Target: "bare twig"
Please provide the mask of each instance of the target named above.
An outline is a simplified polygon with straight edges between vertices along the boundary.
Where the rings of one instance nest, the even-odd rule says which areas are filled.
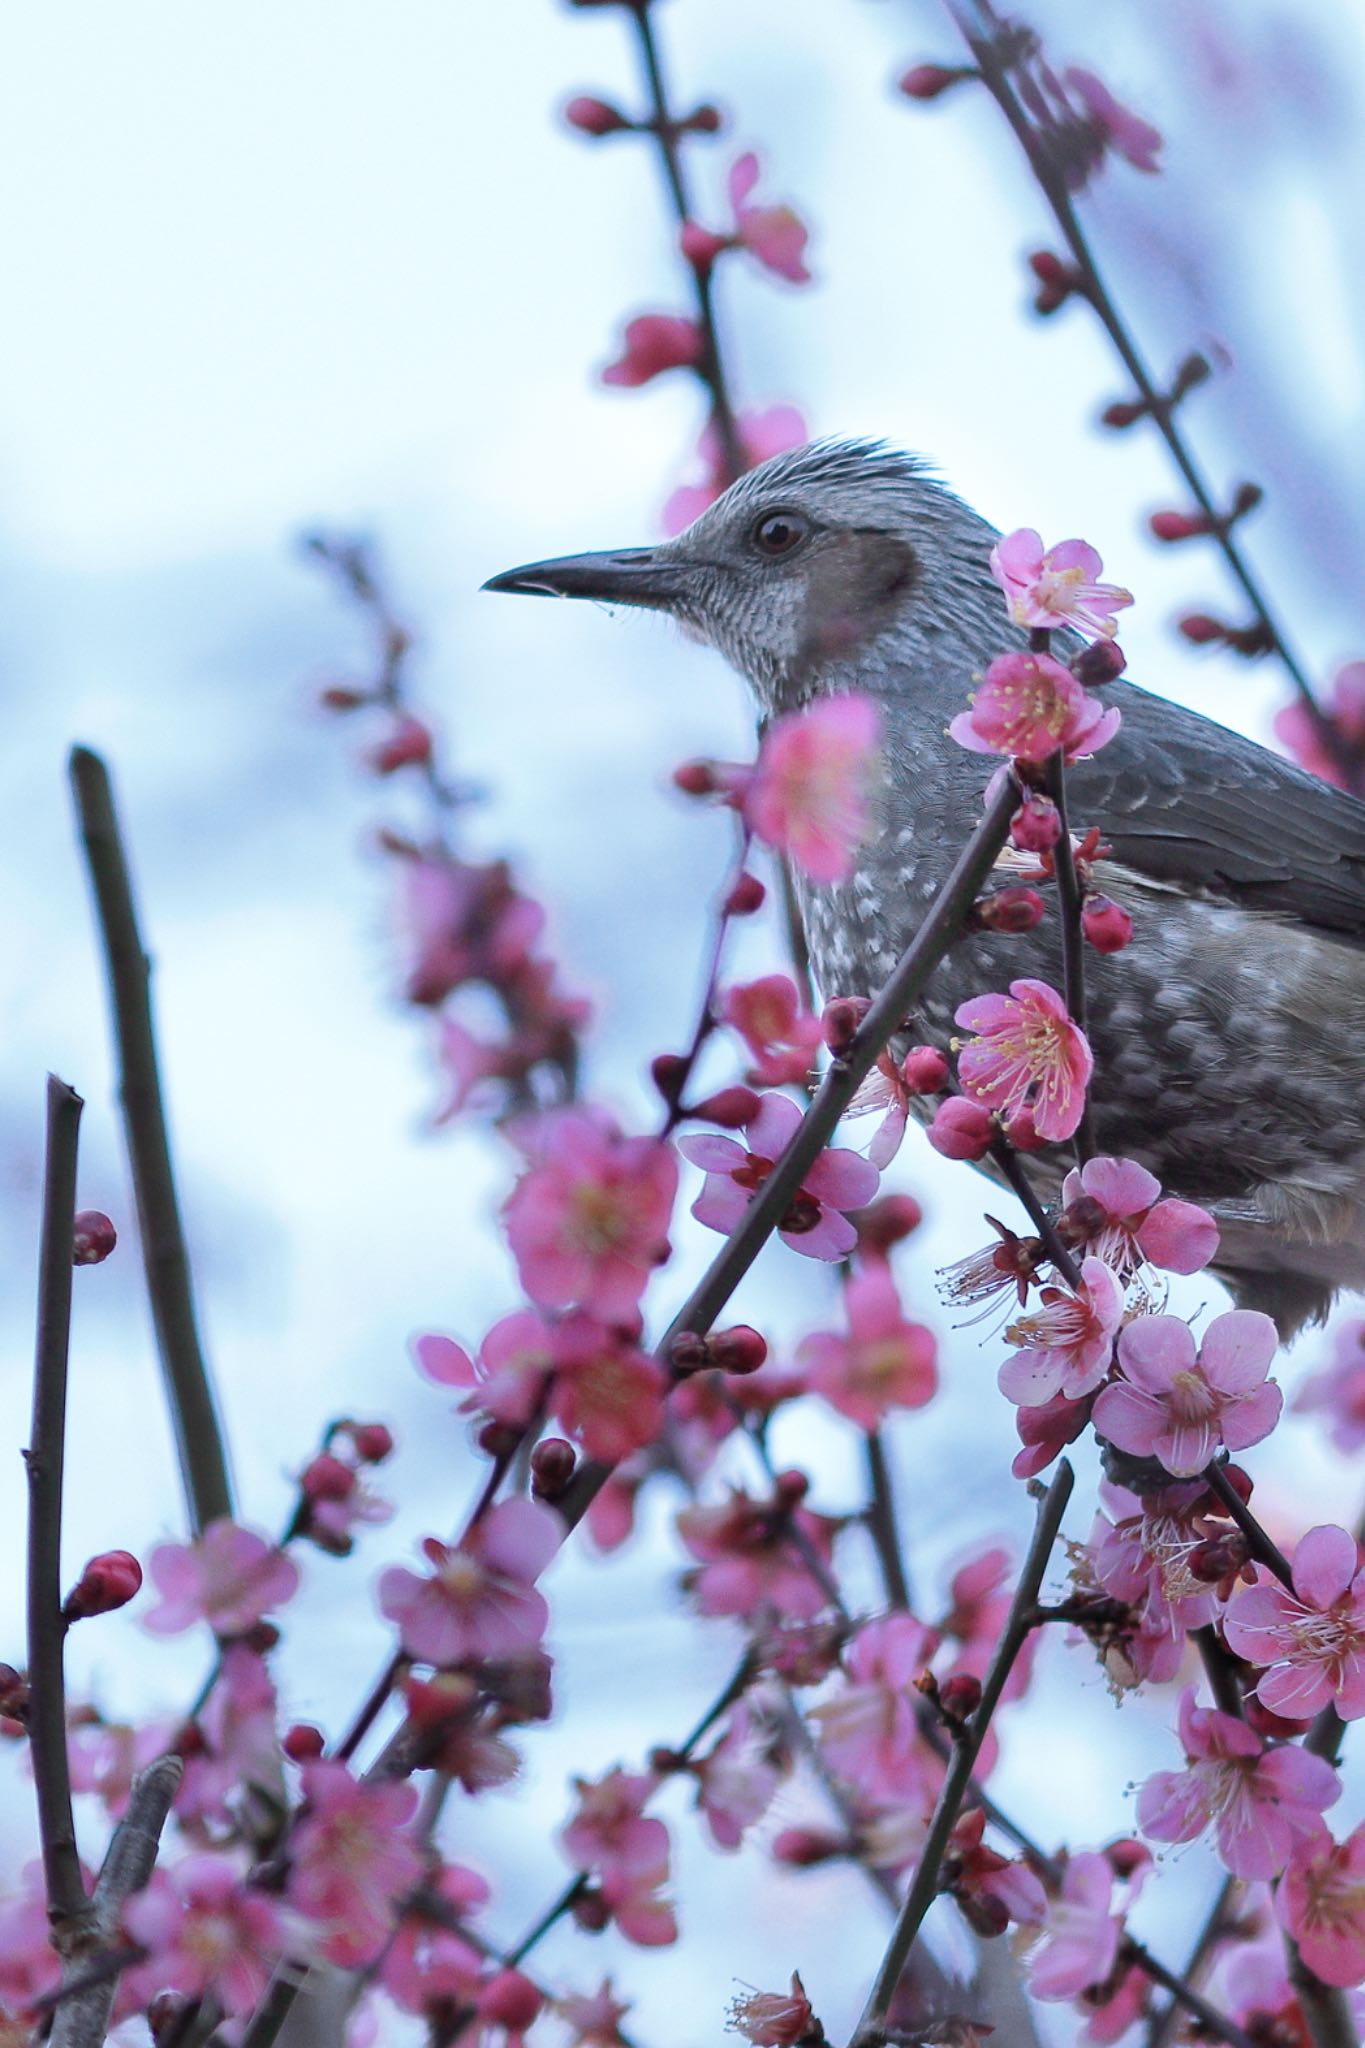
[[[865,1513],[865,1521],[877,1554],[888,1604],[894,1609],[909,1611],[911,1603],[900,1541],[890,1472],[880,1431],[873,1429],[864,1434],[864,1449],[869,1485],[869,1503]]]
[[[151,961],[143,946],[107,766],[97,754],[79,745],[70,752],[70,775],[102,937],[120,1069],[120,1097],[137,1204],[146,1280],[190,1518],[197,1534],[211,1521],[232,1514],[232,1495],[217,1408],[198,1331],[189,1264],[176,1191],[156,1051],[150,996]]]
[[[1292,1571],[1289,1563],[1229,1480],[1223,1467],[1214,1461],[1200,1475],[1246,1538],[1253,1557],[1268,1568],[1288,1588],[1293,1591]]]
[[[1227,1928],[1235,1901],[1241,1889],[1240,1881],[1230,1875],[1223,1880],[1190,1952],[1183,1974],[1186,1986],[1197,1989],[1199,1978]],[[1168,2048],[1182,2013],[1182,2001],[1173,1995],[1159,2013],[1155,2014],[1148,2028],[1146,2048]]]
[[[1287,1939],[1286,1943],[1291,1981],[1314,2048],[1359,2048],[1360,2037],[1351,2015],[1344,1991],[1323,1983],[1304,1963],[1296,1945]]]

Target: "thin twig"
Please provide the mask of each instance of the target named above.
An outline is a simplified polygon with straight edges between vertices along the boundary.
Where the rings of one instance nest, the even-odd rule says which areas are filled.
[[[1213,1461],[1200,1475],[1247,1540],[1252,1556],[1267,1567],[1292,1593],[1293,1589],[1292,1570],[1287,1560],[1232,1484],[1221,1465]]]
[[[1129,1964],[1138,1968],[1154,1983],[1167,1990],[1175,2001],[1200,2022],[1205,2030],[1232,2048],[1257,2048],[1255,2041],[1238,2025],[1209,2002],[1192,1985],[1162,1964],[1140,1943],[1127,1938],[1120,1953]],[[1350,2048],[1358,2048],[1353,2037]]]
[[[1229,1875],[1222,1882],[1191,1950],[1183,1972],[1184,1984],[1196,1990],[1201,1972],[1226,1931],[1232,1908],[1241,1889],[1239,1880]],[[1154,2015],[1148,2029],[1146,2048],[1168,2048],[1182,2013],[1182,2001],[1173,1995],[1158,2014]]]
[[[1081,923],[1082,897],[1069,826],[1063,756],[1059,748],[1046,763],[1045,787],[1058,812],[1059,832],[1054,852],[1054,864],[1059,910],[1065,1000],[1072,1022],[1084,1032],[1088,1024],[1084,972],[1084,940]],[[1084,1165],[1095,1153],[1092,1110],[1088,1089],[1074,1140],[1079,1165]]]
[[[909,1611],[911,1603],[899,1535],[891,1476],[880,1431],[874,1428],[864,1434],[864,1452],[869,1484],[869,1502],[864,1519],[877,1554],[888,1605],[894,1609]]]
[[[138,1212],[146,1280],[191,1523],[197,1534],[211,1521],[232,1515],[232,1496],[221,1426],[197,1324],[190,1269],[176,1191],[157,1059],[150,995],[151,962],[143,946],[107,766],[97,754],[79,745],[70,752],[69,771],[101,932],[120,1067],[120,1097]]]
[[[49,1917],[55,1946],[65,1956],[91,1914],[76,1842],[68,1759],[63,1654],[65,1627],[62,1611],[61,1546],[64,1454],[79,1123],[84,1101],[68,1084],[49,1074],[46,1095],[46,1138],[31,1433],[25,1456],[28,1483],[27,1638],[31,1696],[29,1734]]]

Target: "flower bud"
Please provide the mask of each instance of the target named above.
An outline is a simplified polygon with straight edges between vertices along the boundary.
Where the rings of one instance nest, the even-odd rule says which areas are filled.
[[[674,1372],[683,1375],[710,1368],[713,1362],[709,1343],[706,1337],[692,1330],[681,1330],[671,1340],[668,1347],[668,1362]]]
[[[1144,1844],[1133,1838],[1121,1838],[1107,1846],[1102,1852],[1119,1879],[1128,1880],[1138,1871],[1151,1866],[1153,1861],[1151,1853]]]
[[[570,126],[591,137],[599,138],[631,128],[633,124],[614,106],[598,97],[580,94],[571,99],[563,108],[563,118]]]
[[[356,1473],[352,1467],[332,1454],[325,1452],[315,1457],[304,1470],[299,1481],[300,1489],[307,1500],[347,1500],[355,1489]]]
[[[481,1450],[492,1459],[510,1458],[516,1451],[524,1433],[522,1429],[511,1423],[494,1419],[485,1423],[478,1433],[476,1440]]]
[[[1037,1130],[1033,1110],[1026,1105],[1014,1111],[1005,1124],[1004,1135],[1012,1150],[1028,1152],[1044,1149],[1048,1141],[1041,1137]]]
[[[356,1455],[362,1463],[377,1464],[384,1461],[394,1450],[394,1438],[392,1432],[382,1423],[363,1423],[349,1422],[344,1425],[345,1432],[350,1436]]]
[[[934,64],[919,64],[909,68],[897,79],[897,90],[905,96],[922,103],[934,100],[964,81],[979,78],[980,72],[973,66],[945,66]]]
[[[477,2007],[480,2018],[513,2034],[523,2032],[537,2017],[544,2001],[541,1990],[518,1970],[508,1967],[495,1974],[479,1993]]]
[[[696,222],[689,220],[683,224],[679,234],[679,246],[684,258],[699,272],[708,272],[719,255],[732,245],[728,238],[706,229]]]
[[[1223,1477],[1244,1505],[1249,1504],[1254,1488],[1254,1484],[1249,1474],[1237,1464],[1229,1463],[1222,1468]],[[1217,1512],[1226,1512],[1221,1503],[1217,1503]]]
[[[371,701],[370,693],[352,685],[332,684],[320,690],[318,700],[320,708],[337,713],[347,713],[361,708]]]
[[[577,1466],[577,1458],[573,1446],[564,1438],[548,1437],[537,1443],[530,1458],[531,1491],[533,1498],[552,1505],[561,1499],[573,1477]]]
[[[973,922],[976,928],[1003,934],[1017,934],[1033,930],[1042,920],[1046,910],[1043,900],[1036,890],[1025,886],[1012,886],[978,899],[973,907]]]
[[[679,130],[703,134],[717,134],[723,126],[723,116],[718,108],[708,103],[702,103],[676,124]]]
[[[883,1257],[892,1246],[908,1237],[922,1222],[923,1213],[920,1204],[909,1194],[890,1194],[880,1197],[860,1213],[856,1225],[860,1251],[866,1257]]]
[[[695,797],[709,797],[717,794],[721,786],[717,777],[717,764],[709,760],[695,759],[681,764],[674,770],[671,778],[675,787],[684,794]]]
[[[1227,626],[1209,614],[1192,613],[1181,618],[1178,623],[1178,629],[1183,636],[1194,645],[1212,644],[1227,639]]]
[[[1101,423],[1111,429],[1120,430],[1130,428],[1147,415],[1149,408],[1145,400],[1116,401],[1107,406],[1101,414]]]
[[[115,1226],[107,1215],[94,1209],[76,1213],[73,1226],[73,1263],[78,1266],[102,1263],[114,1251],[117,1241]]]
[[[1051,251],[1039,250],[1029,254],[1028,263],[1038,284],[1034,300],[1034,310],[1043,317],[1054,313],[1075,293],[1084,289],[1084,274],[1074,265],[1065,262]]]
[[[790,1828],[781,1831],[772,1842],[770,1852],[777,1861],[798,1868],[807,1868],[851,1853],[853,1845],[848,1835],[812,1828]]]
[[[0,1725],[7,1721],[23,1726],[27,1722],[29,1713],[30,1691],[26,1676],[7,1663],[0,1663]],[[3,1733],[17,1733],[17,1728],[8,1730],[0,1729]]]
[[[943,1714],[952,1721],[964,1724],[981,1704],[982,1689],[980,1680],[970,1673],[958,1673],[944,1680],[938,1688],[938,1703]]]
[[[1012,844],[1021,851],[1038,854],[1049,852],[1056,843],[1060,833],[1060,815],[1052,799],[1040,793],[1030,791],[1011,820],[1010,836]]]
[[[310,1723],[296,1723],[288,1729],[282,1739],[282,1747],[286,1756],[295,1763],[306,1763],[319,1758],[325,1751],[325,1741],[321,1731]]]
[[[1240,1530],[1232,1529],[1223,1534],[1209,1538],[1194,1547],[1187,1556],[1188,1568],[1194,1577],[1205,1583],[1217,1584],[1225,1578],[1238,1573],[1247,1562],[1250,1554],[1246,1538]]]
[[[141,1587],[143,1574],[138,1560],[126,1550],[113,1550],[98,1555],[88,1562],[76,1586],[67,1598],[62,1611],[64,1620],[69,1624],[79,1619],[117,1610],[133,1599]]]
[[[807,1496],[810,1482],[806,1475],[793,1467],[776,1474],[773,1482],[775,1494],[780,1504],[787,1507],[795,1507]]]
[[[768,1357],[768,1345],[761,1333],[750,1326],[741,1324],[713,1334],[708,1342],[712,1361],[718,1369],[734,1374],[744,1375],[760,1370]]]
[[[959,1908],[964,1918],[975,1933],[984,1938],[991,1938],[1004,1934],[1009,1924],[1009,1912],[1003,1901],[991,1893],[967,1889],[954,1894]]]
[[[757,911],[765,900],[767,892],[763,883],[755,876],[746,871],[739,876],[725,900],[723,907],[726,914],[732,916],[747,916]]]
[[[600,1932],[608,1926],[611,1917],[610,1908],[599,1891],[589,1888],[578,1893],[570,1909],[573,1919],[580,1928],[588,1932]]]
[[[749,1123],[758,1115],[761,1105],[760,1097],[755,1091],[743,1086],[737,1085],[716,1092],[696,1105],[693,1114],[701,1119],[716,1123],[727,1129],[739,1128]]]
[[[1307,1720],[1296,1721],[1287,1719],[1266,1707],[1253,1692],[1245,1695],[1242,1704],[1242,1716],[1252,1731],[1266,1740],[1279,1741],[1290,1741],[1303,1734],[1310,1724]]]
[[[652,1059],[650,1066],[651,1077],[661,1097],[670,1108],[676,1104],[680,1090],[687,1077],[690,1062],[683,1056],[673,1053],[661,1053]]]
[[[423,722],[409,715],[404,715],[398,719],[388,738],[368,752],[367,763],[376,774],[387,776],[406,766],[424,763],[431,759],[433,742],[430,730]]]
[[[918,1045],[910,1049],[902,1063],[902,1078],[911,1095],[937,1094],[948,1084],[950,1073],[948,1060],[939,1049],[928,1045]]]
[[[1073,675],[1087,688],[1101,688],[1116,679],[1126,668],[1126,657],[1116,641],[1101,639],[1089,644],[1070,660],[1069,666]]]
[[[940,1103],[928,1131],[929,1143],[945,1158],[977,1161],[987,1155],[995,1132],[991,1116],[983,1106],[962,1096],[953,1096]]]
[[[825,1044],[837,1058],[846,1054],[861,1023],[871,1007],[870,1000],[862,997],[840,996],[834,998],[826,1005],[822,1015],[822,1034]]]
[[[1206,535],[1213,530],[1213,523],[1203,514],[1190,515],[1174,510],[1159,510],[1151,515],[1148,522],[1150,531],[1156,539],[1168,544]]]
[[[1084,900],[1080,919],[1081,929],[1087,942],[1103,955],[1122,951],[1132,940],[1134,926],[1130,913],[1106,895],[1091,892]]]

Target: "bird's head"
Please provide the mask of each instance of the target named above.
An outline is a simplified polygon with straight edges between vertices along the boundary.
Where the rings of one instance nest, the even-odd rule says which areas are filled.
[[[569,556],[526,565],[492,578],[485,589],[594,599],[666,611],[715,647],[750,680],[765,710],[783,708],[866,666],[867,656],[884,637],[955,631],[970,645],[976,615],[987,640],[999,638],[1000,598],[987,569],[993,530],[928,473],[921,460],[867,441],[815,443],[771,459],[741,477],[680,536],[652,547]]]

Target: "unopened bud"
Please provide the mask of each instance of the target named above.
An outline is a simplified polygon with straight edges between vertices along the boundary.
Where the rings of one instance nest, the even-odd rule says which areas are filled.
[[[286,1756],[295,1763],[306,1763],[319,1758],[325,1751],[325,1742],[322,1732],[313,1724],[299,1723],[288,1728],[282,1739],[282,1747]]]
[[[114,1550],[98,1555],[87,1563],[78,1582],[63,1606],[63,1618],[67,1623],[120,1609],[136,1596],[142,1584],[142,1570],[137,1558],[125,1550]]]
[[[1003,934],[1018,934],[1032,930],[1041,922],[1045,913],[1045,903],[1036,890],[1025,886],[1012,886],[978,899],[973,907],[973,923],[976,928]]]
[[[369,765],[376,774],[389,775],[407,766],[430,761],[433,742],[431,732],[422,721],[408,715],[399,719],[387,739],[371,750],[366,757]]]
[[[686,795],[697,797],[709,797],[718,793],[720,786],[716,773],[717,763],[704,759],[695,759],[679,765],[672,773],[672,780],[676,788]]]
[[[938,1689],[938,1704],[944,1715],[952,1721],[965,1724],[981,1703],[982,1689],[980,1680],[968,1673],[958,1673],[941,1682]]]
[[[846,1054],[860,1025],[871,1007],[870,999],[851,996],[839,996],[829,1001],[822,1014],[821,1026],[824,1043],[837,1058]]]
[[[928,1045],[918,1045],[910,1049],[902,1063],[901,1073],[907,1090],[913,1095],[936,1094],[948,1084],[950,1073],[948,1059],[939,1049]]]
[[[954,1893],[957,1905],[967,1923],[977,1935],[987,1939],[1003,1935],[1009,1926],[1009,1911],[1003,1901],[991,1893],[964,1888]]]
[[[511,1423],[494,1419],[485,1423],[479,1431],[476,1439],[480,1449],[493,1459],[509,1458],[515,1453],[524,1433],[522,1429]]]
[[[731,916],[744,916],[752,914],[761,907],[766,897],[765,885],[755,876],[746,871],[737,878],[723,904],[724,913]]]
[[[1132,1838],[1122,1838],[1106,1846],[1103,1854],[1118,1878],[1126,1880],[1140,1870],[1152,1865],[1152,1855],[1143,1843]]]
[[[1111,429],[1120,430],[1130,428],[1147,415],[1149,408],[1144,400],[1116,401],[1107,406],[1101,414],[1101,423]]]
[[[945,66],[934,64],[918,64],[907,69],[897,80],[897,90],[905,96],[922,103],[935,100],[964,81],[981,77],[979,71],[973,66]]]
[[[6,1720],[20,1724],[26,1723],[29,1711],[30,1691],[26,1676],[7,1663],[0,1663],[0,1723]]]
[[[883,1257],[892,1246],[908,1237],[922,1222],[923,1214],[920,1204],[909,1194],[889,1194],[879,1198],[860,1213],[856,1225],[860,1250],[864,1256]]]
[[[991,1115],[982,1105],[962,1096],[953,1096],[939,1104],[928,1132],[929,1142],[941,1155],[951,1159],[975,1161],[985,1157],[995,1134]]]
[[[765,1364],[768,1354],[768,1345],[761,1333],[750,1326],[741,1324],[713,1334],[708,1342],[712,1361],[718,1369],[734,1374],[743,1375],[758,1371]]]
[[[756,1118],[762,1105],[760,1096],[754,1090],[739,1085],[717,1091],[697,1104],[693,1113],[698,1118],[719,1124],[724,1128],[740,1128]]]
[[[1074,656],[1069,664],[1072,674],[1087,688],[1101,688],[1121,675],[1127,666],[1125,655],[1116,641],[1101,639],[1091,643]]]
[[[1060,815],[1052,799],[1038,792],[1030,791],[1011,820],[1010,836],[1012,844],[1019,850],[1036,854],[1047,853],[1055,845],[1060,833]]]
[[[790,1468],[776,1474],[773,1482],[775,1494],[780,1504],[787,1507],[795,1507],[805,1498],[809,1490],[809,1478],[798,1469]]]
[[[600,1932],[608,1926],[611,1916],[609,1906],[599,1891],[589,1888],[581,1892],[576,1896],[570,1909],[574,1920],[581,1929],[588,1932]]]
[[[543,1995],[534,1983],[516,1969],[508,1968],[497,1972],[480,1991],[477,2002],[479,2016],[486,2022],[504,2029],[510,2034],[520,2034],[535,2021],[544,2003]]]
[[[577,1458],[573,1447],[566,1439],[549,1436],[536,1444],[530,1459],[531,1490],[533,1498],[552,1505],[562,1498],[576,1472]]]
[[[1127,947],[1133,936],[1133,920],[1129,912],[1105,895],[1093,893],[1086,896],[1082,908],[1080,921],[1083,934],[1088,943],[1102,954],[1116,953]]]
[[[1029,254],[1028,263],[1038,285],[1034,300],[1034,311],[1044,316],[1054,313],[1074,294],[1084,289],[1085,282],[1083,274],[1076,266],[1065,262],[1051,251],[1039,250]]]
[[[1210,614],[1191,613],[1178,620],[1178,629],[1183,637],[1195,645],[1211,644],[1226,640],[1228,633],[1228,627]]]
[[[1249,1474],[1241,1467],[1233,1463],[1228,1463],[1222,1469],[1223,1478],[1244,1505],[1249,1504],[1254,1488],[1254,1483]],[[1219,1503],[1219,1511],[1224,1511]]]
[[[563,118],[571,126],[590,137],[599,138],[631,128],[633,124],[615,107],[601,98],[588,95],[579,95],[571,99],[563,108]]]
[[[676,124],[679,132],[687,131],[702,134],[714,134],[719,132],[723,125],[723,116],[717,107],[709,103],[702,103]]]
[[[1267,1708],[1253,1692],[1244,1696],[1242,1704],[1242,1716],[1250,1729],[1265,1740],[1290,1741],[1303,1734],[1310,1724],[1307,1719],[1297,1721],[1288,1719]]]
[[[352,1467],[332,1454],[324,1452],[315,1457],[305,1469],[299,1480],[300,1489],[307,1500],[344,1500],[350,1497],[356,1486],[356,1474]]]
[[[116,1248],[117,1236],[114,1224],[105,1213],[94,1210],[87,1210],[76,1213],[73,1226],[73,1263],[78,1266],[102,1263]]]
[[[1006,1121],[1003,1134],[1008,1144],[1014,1151],[1029,1152],[1044,1149],[1048,1141],[1038,1133],[1033,1110],[1025,1104],[1012,1113]]]
[[[672,1053],[662,1053],[654,1057],[650,1064],[650,1073],[655,1086],[665,1103],[671,1108],[676,1105],[680,1091],[688,1075],[690,1063],[684,1056]]]
[[[671,1340],[668,1347],[668,1362],[674,1372],[684,1376],[702,1370],[709,1369],[713,1363],[710,1345],[706,1337],[692,1330],[681,1330]]]
[[[469,1711],[477,1701],[478,1689],[474,1680],[465,1673],[443,1672],[430,1679],[404,1678],[402,1688],[410,1721],[418,1730],[429,1733],[446,1726],[457,1716]]]
[[[365,1464],[377,1464],[382,1462],[393,1452],[394,1440],[392,1432],[382,1423],[365,1423],[347,1422],[344,1426],[345,1431],[350,1437],[357,1457]]]
[[[1206,535],[1215,530],[1215,522],[1203,513],[1187,514],[1174,510],[1160,510],[1149,516],[1149,530],[1157,540],[1170,544]]]
[[[850,1854],[854,1845],[847,1835],[813,1828],[790,1828],[781,1831],[772,1842],[770,1852],[777,1861],[798,1868],[808,1868]]]
[[[370,693],[352,685],[332,684],[319,691],[318,702],[321,708],[334,713],[347,713],[361,708],[371,701]]]

